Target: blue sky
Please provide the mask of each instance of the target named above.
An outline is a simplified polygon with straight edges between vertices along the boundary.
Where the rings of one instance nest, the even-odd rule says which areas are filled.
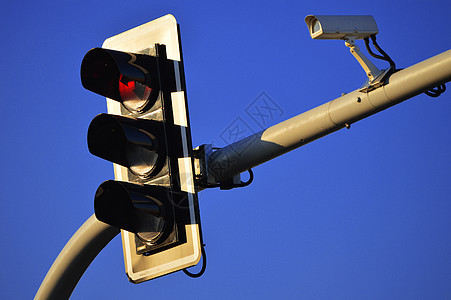
[[[0,232],[2,243],[0,249],[0,299],[29,299],[33,297],[53,261],[72,235],[93,212],[93,197],[99,184],[113,177],[113,165],[88,153],[86,139],[87,129],[93,117],[107,109],[104,98],[83,89],[78,75],[82,58],[89,49],[101,46],[106,38],[170,13],[176,17],[181,27],[193,145],[212,143],[220,148],[228,143],[223,133],[238,120],[245,121],[251,133],[289,118],[359,88],[366,76],[342,41],[317,41],[310,38],[303,18],[309,14],[372,14],[379,26],[378,43],[402,69],[451,48],[449,1],[261,1],[257,2],[109,1],[83,1],[9,1],[0,10],[2,113],[0,124],[1,147]],[[349,130],[341,130],[253,169],[256,180],[248,187],[229,191],[209,190],[199,193],[201,218],[208,263],[205,275],[194,280],[180,272],[137,285],[129,283],[125,274],[120,237],[116,237],[96,258],[73,292],[72,299],[131,299],[135,298],[244,299],[449,299],[451,295],[451,187],[449,180],[451,153],[450,131],[451,95],[450,90],[435,100],[423,94],[355,124]],[[280,109],[280,113],[260,124],[247,115],[246,109],[255,104],[263,91]],[[383,62],[374,62],[382,69],[388,66]]]

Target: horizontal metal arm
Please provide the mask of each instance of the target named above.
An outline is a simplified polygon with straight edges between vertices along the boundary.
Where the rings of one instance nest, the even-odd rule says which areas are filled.
[[[234,143],[212,153],[208,158],[208,176],[214,176],[216,182],[221,182],[249,169],[342,128],[348,127],[353,123],[419,94],[437,85],[451,80],[451,49],[438,55],[395,73],[390,76],[387,84],[368,93],[362,93],[357,90],[315,108]]]

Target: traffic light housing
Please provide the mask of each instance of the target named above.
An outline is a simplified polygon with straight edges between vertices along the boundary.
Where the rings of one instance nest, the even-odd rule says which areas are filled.
[[[93,119],[88,130],[88,148],[92,154],[114,163],[116,181],[108,180],[100,185],[94,199],[95,214],[99,220],[122,229],[122,234],[126,271],[130,281],[137,283],[195,265],[200,259],[202,246],[197,196],[194,185],[193,157],[180,43],[178,37],[179,29],[174,17],[168,15],[106,40],[102,48],[94,48],[85,55],[81,67],[81,81],[85,88],[107,98],[109,114],[100,114]]]

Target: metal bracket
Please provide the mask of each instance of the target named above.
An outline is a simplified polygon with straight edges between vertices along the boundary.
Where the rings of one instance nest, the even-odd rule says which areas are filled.
[[[391,73],[391,68],[384,70],[380,70],[361,52],[359,47],[355,44],[355,40],[351,38],[345,39],[345,45],[349,48],[351,53],[357,60],[364,70],[368,78],[368,80],[364,85],[359,91],[366,93],[379,87],[385,84],[385,79],[387,75]]]
[[[369,80],[368,79],[358,92],[367,93],[382,86],[386,84],[385,80],[389,75],[393,73],[393,69],[394,68],[390,67],[388,69],[382,70],[378,76],[373,80],[371,81]]]
[[[206,188],[219,187],[226,190],[236,187],[242,183],[240,174],[238,174],[229,179],[222,182],[217,182],[216,178],[209,168],[209,158],[214,152],[214,147],[210,144],[206,144],[196,147],[193,151],[194,157],[195,181],[195,185],[198,192]]]
[[[213,151],[211,144],[205,144],[197,147],[193,149],[194,161],[194,168],[195,172],[194,176],[196,189],[199,191],[204,189],[212,185],[216,184],[214,178],[209,178],[208,173],[208,158]]]

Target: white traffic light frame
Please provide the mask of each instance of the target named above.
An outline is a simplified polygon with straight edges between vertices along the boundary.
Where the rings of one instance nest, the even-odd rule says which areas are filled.
[[[121,231],[126,273],[132,283],[139,283],[198,264],[201,257],[201,238],[199,217],[196,212],[197,200],[194,184],[193,163],[190,154],[192,148],[190,142],[191,138],[189,129],[187,105],[182,82],[185,79],[180,76],[179,64],[174,64],[176,78],[177,92],[171,92],[174,124],[180,126],[184,156],[178,159],[178,165],[181,190],[188,193],[190,224],[185,225],[186,237],[186,242],[160,252],[147,256],[136,254],[135,234],[122,230]],[[167,59],[178,61],[182,60],[177,20],[171,15],[167,15],[112,37],[106,39],[102,46],[104,48],[121,51],[137,53],[158,44],[166,45]],[[115,180],[129,181],[127,169],[114,163]],[[107,98],[108,113],[121,115],[121,103]]]

